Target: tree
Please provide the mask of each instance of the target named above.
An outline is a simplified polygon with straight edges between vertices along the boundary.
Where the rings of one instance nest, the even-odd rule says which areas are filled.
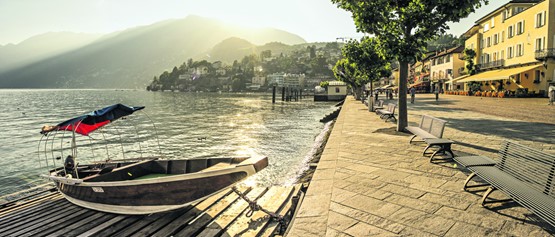
[[[347,42],[342,49],[343,56],[349,60],[347,61],[354,63],[356,70],[360,71],[361,77],[360,75],[356,84],[362,87],[367,83],[376,81],[383,77],[388,77],[391,73],[389,61],[375,39],[367,37],[363,37],[360,41],[355,40],[351,40]]]
[[[448,28],[446,22],[451,21],[455,22],[467,16],[483,3],[487,4],[489,0],[370,0],[330,0],[339,7],[351,13],[358,31],[374,35],[380,45],[398,60],[400,64],[399,99],[398,103],[399,113],[397,124],[397,131],[403,131],[408,124],[407,113],[407,87],[408,63],[419,58],[425,49],[426,42],[433,39],[436,35],[445,33]]]
[[[466,64],[465,66],[469,75],[473,75],[476,74],[476,69],[474,61],[474,57],[476,56],[476,52],[473,49],[465,48],[463,51],[465,62],[466,60]]]

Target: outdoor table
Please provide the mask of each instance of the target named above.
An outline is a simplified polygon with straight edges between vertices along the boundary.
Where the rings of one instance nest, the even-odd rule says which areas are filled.
[[[438,138],[428,138],[423,140],[429,145],[424,149],[423,154],[423,156],[425,156],[428,149],[432,147],[439,147],[439,149],[432,153],[431,157],[430,158],[430,162],[433,162],[435,155],[442,153],[440,154],[450,153],[451,157],[450,159],[454,158],[454,154],[451,149],[451,145],[455,142],[453,141],[448,139]]]

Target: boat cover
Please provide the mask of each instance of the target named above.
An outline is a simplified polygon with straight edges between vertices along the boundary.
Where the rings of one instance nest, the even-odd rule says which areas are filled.
[[[44,126],[41,132],[42,134],[46,134],[52,131],[58,131],[63,130],[70,131],[74,131],[79,134],[86,136],[92,132],[105,125],[120,118],[131,114],[135,112],[144,108],[144,106],[132,107],[121,104],[116,104],[111,106],[101,109],[93,111],[87,114],[74,118],[70,119],[52,127]]]

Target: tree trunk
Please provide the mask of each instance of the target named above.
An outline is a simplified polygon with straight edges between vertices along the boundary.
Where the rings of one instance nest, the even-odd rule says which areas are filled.
[[[399,86],[398,108],[397,131],[401,132],[404,131],[408,124],[407,101],[407,88],[408,66],[408,62],[405,60],[398,62],[400,63],[399,74]]]

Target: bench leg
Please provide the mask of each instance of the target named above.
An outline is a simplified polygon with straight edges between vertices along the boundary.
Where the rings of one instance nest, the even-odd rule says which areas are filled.
[[[411,143],[415,137],[416,137],[418,136],[414,135],[410,138],[409,143],[410,145]]]
[[[427,146],[424,150],[422,154],[424,157],[426,155],[426,151],[431,147],[431,145],[427,145]]]
[[[484,194],[481,200],[481,205],[484,206],[485,206],[487,198],[492,192],[496,190],[496,188],[492,186],[490,186]]]
[[[467,178],[464,183],[463,188],[464,191],[468,191],[468,188],[480,187],[489,186],[491,185],[487,184],[478,184],[470,186],[468,185],[469,183],[476,175],[475,173],[471,173]]]

